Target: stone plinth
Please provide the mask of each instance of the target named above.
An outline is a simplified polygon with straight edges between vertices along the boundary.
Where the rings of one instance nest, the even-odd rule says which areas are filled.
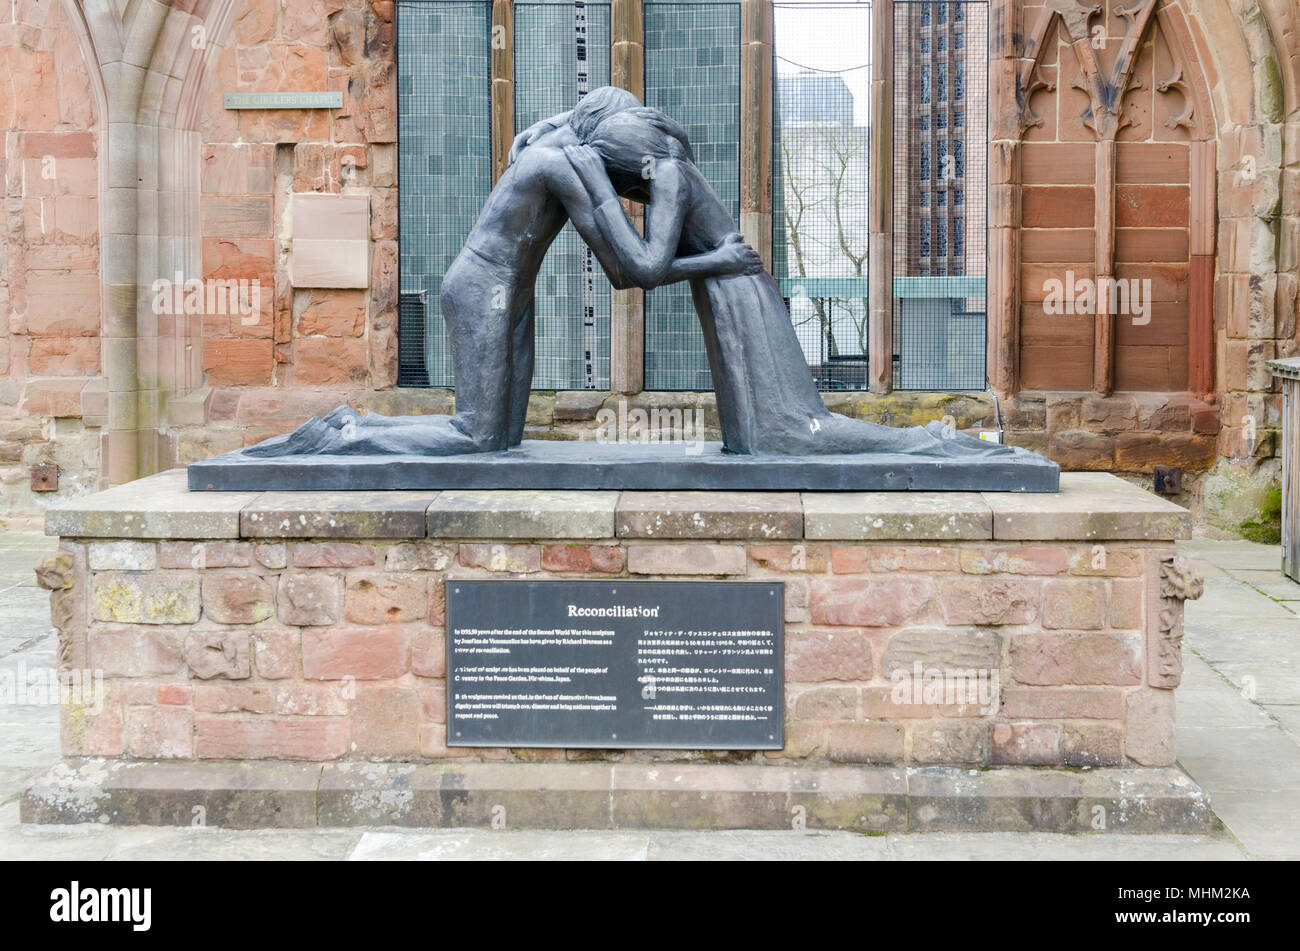
[[[64,756],[108,759],[98,795],[107,796],[128,762],[173,768],[216,795],[270,796],[258,783],[228,773],[230,761],[244,762],[272,787],[271,764],[330,764],[339,785],[403,772],[337,769],[367,760],[422,765],[426,792],[465,781],[471,788],[528,788],[528,771],[492,773],[514,764],[591,771],[598,801],[647,764],[691,765],[717,798],[759,790],[784,804],[815,769],[828,789],[872,765],[897,779],[891,810],[917,797],[950,803],[934,815],[995,815],[988,802],[973,811],[960,803],[987,786],[991,795],[1105,801],[1104,789],[1076,790],[1074,767],[1091,767],[1120,785],[1175,775],[1173,687],[1178,684],[1182,597],[1195,596],[1195,580],[1174,557],[1173,541],[1191,529],[1188,512],[1107,474],[1063,474],[1060,494],[966,493],[338,492],[189,492],[184,471],[175,470],[50,510],[46,531],[63,539],[39,577],[50,589],[63,669],[103,675],[103,701],[63,707]],[[443,580],[527,578],[777,579],[785,582],[786,747],[770,752],[611,751],[447,748]],[[50,776],[33,786],[24,807],[35,821],[70,821],[49,801]],[[661,794],[647,787],[637,809],[664,818]],[[958,777],[979,770],[985,786],[944,785],[933,776]],[[170,780],[131,768],[164,793]],[[1183,779],[1171,795],[1184,800],[1195,787]],[[740,763],[745,779],[718,778]],[[865,812],[838,824],[859,829]],[[986,828],[1020,827],[989,817]],[[898,816],[870,827],[899,828]]]

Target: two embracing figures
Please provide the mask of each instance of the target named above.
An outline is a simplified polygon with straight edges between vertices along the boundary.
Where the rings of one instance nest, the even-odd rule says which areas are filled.
[[[440,302],[452,345],[456,407],[455,416],[362,416],[345,406],[296,430],[245,450],[249,455],[336,454],[446,455],[509,449],[521,442],[534,364],[534,283],[547,250],[566,222],[572,222],[615,288],[649,288],[689,280],[712,371],[724,449],[739,454],[905,453],[942,456],[997,455],[1011,450],[930,424],[926,427],[894,428],[830,413],[818,394],[778,286],[737,230],[736,224],[695,164],[686,131],[669,117],[615,86],[593,90],[571,111],[536,124],[515,138],[508,168],[497,183],[442,284]],[[645,236],[639,235],[619,198],[645,203]]]

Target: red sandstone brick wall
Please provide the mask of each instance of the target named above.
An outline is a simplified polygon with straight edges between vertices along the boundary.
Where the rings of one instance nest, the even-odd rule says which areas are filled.
[[[855,543],[444,541],[64,541],[48,572],[58,577],[53,602],[65,670],[95,670],[103,675],[103,709],[64,705],[63,753],[140,759],[503,759],[696,758],[711,754],[447,748],[443,581],[454,578],[691,577],[782,579],[785,583],[786,747],[780,752],[712,754],[761,761],[1075,766],[1168,765],[1173,762],[1174,693],[1157,675],[1161,611],[1182,609],[1160,598],[1159,559],[1173,550],[1170,542],[1094,545],[1069,542]],[[987,704],[926,697],[919,682],[900,703],[894,671],[910,675],[918,662],[927,671],[979,670],[998,679]]]
[[[83,425],[83,416],[103,413],[98,381],[100,370],[100,322],[97,127],[98,118],[88,70],[62,5],[44,0],[17,0],[0,14],[0,57],[0,168],[5,190],[5,226],[0,237],[0,461],[0,514],[33,512],[37,506],[29,489],[31,465],[57,462],[67,484],[93,488],[99,464],[98,436]]]

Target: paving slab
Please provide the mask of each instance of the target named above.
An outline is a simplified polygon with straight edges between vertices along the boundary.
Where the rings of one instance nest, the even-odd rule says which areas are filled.
[[[1196,538],[1179,542],[1179,550],[1188,554],[1201,557],[1222,569],[1252,569],[1281,571],[1281,546],[1256,543],[1244,540],[1213,540]]]
[[[1265,792],[1222,789],[1215,793],[1214,803],[1216,814],[1227,829],[1253,858],[1276,860],[1300,860],[1300,826],[1297,822],[1297,813],[1300,809],[1300,794],[1293,790]]]
[[[446,830],[418,834],[407,832],[366,832],[348,858],[352,861],[408,860],[417,861],[644,861],[647,857],[649,836],[645,833],[575,831]]]
[[[19,825],[19,806],[16,801],[0,806],[0,861],[101,861],[107,858],[121,834],[121,830],[99,825],[90,825],[59,827],[33,827]]]
[[[1300,584],[1283,575],[1275,568],[1268,569],[1237,569],[1231,572],[1237,579],[1253,587],[1274,601],[1300,601]]]
[[[1250,586],[1229,574],[1206,578],[1202,598],[1186,603],[1185,612],[1188,618],[1213,622],[1217,619],[1234,618],[1294,620],[1298,614],[1285,605],[1265,596]]]
[[[1247,857],[1239,846],[1224,837],[1181,835],[1083,835],[992,833],[931,833],[890,838],[891,858],[903,860],[947,861],[1002,861],[1013,860],[1052,861],[1201,861],[1242,860]]]
[[[213,828],[163,829],[136,827],[123,829],[105,858],[110,861],[336,861],[348,859],[361,837],[361,832],[330,830],[262,830],[234,831]]]
[[[1295,740],[1300,741],[1300,704],[1265,704],[1264,708],[1270,716],[1274,718],[1285,731],[1290,733]]]
[[[1295,805],[1300,806],[1300,760],[1294,740],[1275,726],[1232,728],[1180,726],[1177,735],[1177,752],[1179,764],[1211,790],[1216,799],[1226,791],[1247,792],[1267,792],[1290,791]]]
[[[1217,673],[1229,684],[1252,702],[1263,705],[1292,705],[1300,703],[1300,672],[1296,668],[1294,661],[1279,664],[1263,662],[1257,658],[1244,661],[1216,661],[1213,665]]]

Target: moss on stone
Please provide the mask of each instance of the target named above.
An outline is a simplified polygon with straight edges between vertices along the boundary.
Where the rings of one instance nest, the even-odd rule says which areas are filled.
[[[1259,63],[1259,107],[1262,115],[1271,122],[1281,122],[1284,114],[1284,98],[1282,77],[1275,57],[1269,53]]]
[[[1261,506],[1259,517],[1241,523],[1238,530],[1242,537],[1250,541],[1265,544],[1275,545],[1281,543],[1281,488],[1275,484],[1269,489]]]

